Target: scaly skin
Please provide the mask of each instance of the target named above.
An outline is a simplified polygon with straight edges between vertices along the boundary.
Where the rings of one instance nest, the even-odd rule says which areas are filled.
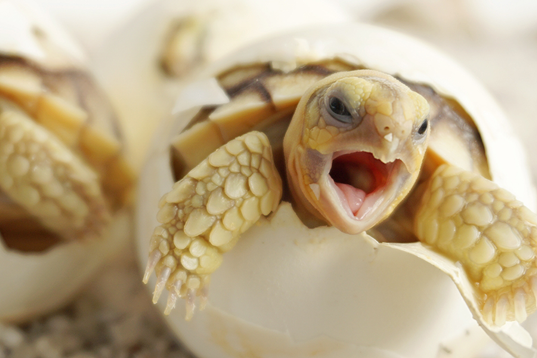
[[[266,136],[259,132],[250,132],[229,142],[211,154],[201,163],[193,169],[181,180],[176,183],[171,191],[162,198],[157,218],[161,225],[154,230],[150,245],[150,256],[144,277],[145,284],[154,269],[158,275],[153,300],[156,304],[165,287],[169,292],[165,314],[169,314],[174,307],[178,297],[186,297],[186,319],[191,320],[195,307],[195,297],[200,296],[202,300],[202,309],[207,295],[209,275],[219,267],[222,261],[222,254],[231,249],[237,242],[241,233],[245,232],[263,215],[269,215],[278,206],[282,193],[282,183],[274,164],[270,144]]]
[[[0,188],[13,200],[34,216],[45,226],[65,240],[85,239],[99,237],[110,219],[110,213],[100,186],[98,177],[94,170],[85,163],[51,133],[32,120],[20,109],[4,100],[0,100]]]
[[[462,263],[468,274],[476,283],[475,288],[481,302],[483,318],[491,325],[501,326],[508,320],[524,321],[529,313],[535,311],[535,298],[537,294],[537,265],[536,261],[537,217],[511,194],[494,183],[474,173],[465,171],[449,164],[444,164],[438,168],[428,183],[428,187],[423,196],[421,205],[415,219],[415,235],[423,242],[434,247],[458,261]]]

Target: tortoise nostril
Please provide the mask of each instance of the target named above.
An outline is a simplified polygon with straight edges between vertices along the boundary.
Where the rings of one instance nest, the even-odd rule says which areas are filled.
[[[393,121],[393,119],[388,116],[377,113],[374,118],[374,125],[376,130],[379,135],[383,137],[388,134],[395,129],[395,124]]]

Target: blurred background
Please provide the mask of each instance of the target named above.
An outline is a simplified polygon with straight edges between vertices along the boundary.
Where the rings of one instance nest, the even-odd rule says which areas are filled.
[[[537,130],[537,105],[534,88],[537,78],[537,2],[533,0],[380,0],[373,1],[358,0],[334,0],[354,21],[377,24],[409,34],[422,39],[450,56],[469,70],[490,90],[513,123],[514,127],[530,154],[537,148],[537,143],[533,138]],[[112,2],[104,0],[34,0],[61,22],[83,45],[90,56],[97,56],[111,35],[129,25],[130,21],[157,0],[116,0]],[[537,177],[537,159],[529,163]]]
[[[537,0],[377,0],[373,1],[355,0],[334,0],[353,20],[377,24],[409,34],[422,39],[450,56],[469,70],[490,90],[510,119],[527,152],[535,183],[537,176],[537,99]],[[0,324],[0,357],[26,358],[39,357],[47,358],[146,357],[160,358],[188,356],[174,340],[159,315],[152,309],[148,293],[141,285],[139,272],[132,253],[127,253],[116,264],[103,270],[101,276],[67,308],[20,327]],[[111,37],[132,25],[132,21],[156,0],[35,0],[79,40],[91,59],[101,59]],[[508,357],[492,344],[479,358]]]

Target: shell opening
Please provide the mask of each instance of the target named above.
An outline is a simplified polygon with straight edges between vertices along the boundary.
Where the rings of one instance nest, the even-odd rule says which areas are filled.
[[[48,230],[40,223],[36,219],[29,217],[20,209],[14,208],[13,212],[6,216],[0,219],[0,241],[9,249],[21,252],[43,252],[63,241],[55,234]],[[22,213],[23,217],[16,217],[18,213]],[[13,203],[10,208],[15,205]],[[5,211],[0,209],[0,212]]]
[[[0,190],[0,241],[7,249],[22,252],[33,253],[44,252],[56,245],[62,242],[60,237],[40,223],[38,219],[28,214],[26,210],[11,200],[4,194]]]

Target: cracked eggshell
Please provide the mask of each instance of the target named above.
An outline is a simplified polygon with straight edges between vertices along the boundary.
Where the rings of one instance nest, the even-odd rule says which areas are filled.
[[[200,52],[203,59],[198,62],[209,62],[217,60],[248,43],[274,33],[314,24],[350,22],[350,16],[334,4],[321,0],[278,0],[268,1],[246,0],[198,0],[194,1],[154,0],[120,29],[112,33],[100,47],[92,52],[92,66],[97,77],[107,92],[120,117],[129,119],[129,125],[125,127],[126,140],[131,152],[131,156],[136,168],[140,168],[145,158],[156,127],[161,120],[168,117],[169,111],[181,87],[197,70],[192,68],[185,76],[173,79],[166,76],[161,66],[161,56],[167,35],[172,25],[181,19],[196,16],[207,24],[206,32]]]
[[[132,224],[132,216],[130,210],[124,210],[117,213],[105,236],[98,241],[61,243],[43,252],[35,253],[23,253],[12,250],[5,246],[0,235],[0,263],[2,273],[0,277],[0,321],[9,322],[22,322],[60,307],[65,304],[75,295],[84,288],[85,284],[96,274],[103,265],[117,255],[127,244],[132,235],[130,228]]]
[[[124,209],[116,213],[105,237],[100,240],[81,242],[67,242],[58,244],[42,252],[27,253],[13,250],[5,246],[0,232],[0,321],[20,322],[59,307],[71,299],[98,270],[102,265],[113,257],[126,246],[128,240],[131,236],[132,215],[129,209]],[[29,60],[41,67],[50,70],[62,68],[83,68],[84,54],[71,39],[50,19],[40,11],[20,1],[12,1],[0,0],[0,53],[7,55],[15,55]]]
[[[299,220],[289,204],[282,202],[278,211],[243,234],[236,247],[225,255],[223,264],[212,276],[207,309],[195,314],[192,322],[185,322],[182,304],[166,318],[173,330],[194,353],[203,358],[252,356],[275,357],[422,357],[473,357],[486,339],[484,332],[516,357],[532,357],[531,338],[518,324],[512,323],[496,329],[488,326],[483,321],[466,274],[453,262],[429,250],[420,244],[380,244],[367,235],[348,235],[328,227],[308,229]],[[506,119],[494,101],[476,81],[456,64],[425,44],[397,33],[368,25],[347,24],[287,34],[244,49],[210,67],[190,93],[187,88],[177,102],[178,113],[174,121],[163,125],[141,176],[137,222],[140,263],[146,264],[150,234],[157,225],[156,216],[159,200],[173,185],[168,146],[173,135],[183,128],[199,109],[187,103],[214,105],[222,102],[222,94],[204,95],[199,87],[207,86],[207,94],[215,90],[211,77],[229,67],[255,62],[269,62],[283,70],[290,70],[304,62],[336,57],[409,80],[430,85],[439,93],[457,100],[471,116],[481,131],[493,179],[512,192],[530,208],[535,209],[535,193],[525,161],[525,156]],[[192,93],[199,93],[198,99],[192,102]],[[165,304],[161,299],[159,307],[162,312]],[[155,287],[153,276],[148,287]]]

